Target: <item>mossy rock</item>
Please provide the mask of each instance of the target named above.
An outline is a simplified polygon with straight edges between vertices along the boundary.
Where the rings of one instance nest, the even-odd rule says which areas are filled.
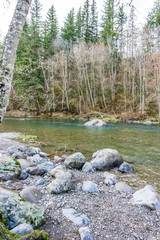
[[[38,228],[44,221],[45,220],[44,215],[44,208],[36,206],[36,205],[24,200],[20,195],[14,192],[1,188],[0,189],[0,217],[5,224],[7,228],[11,229],[19,225],[19,224],[26,223],[31,224],[34,228]]]
[[[16,234],[12,234],[5,226],[1,221],[0,223],[0,240],[50,240],[48,233],[39,231],[37,230],[31,233],[27,234],[23,236],[22,237]]]
[[[0,157],[0,179],[7,180],[9,180],[15,178],[19,176],[21,172],[21,168],[19,162],[15,159],[9,156],[5,155],[4,155]]]

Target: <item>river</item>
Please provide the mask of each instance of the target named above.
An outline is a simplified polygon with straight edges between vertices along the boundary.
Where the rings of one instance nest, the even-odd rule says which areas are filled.
[[[116,124],[108,123],[107,127],[100,128],[90,127],[85,127],[83,122],[73,121],[50,120],[24,119],[18,119],[7,118],[3,122],[0,128],[0,132],[20,132],[29,135],[35,135],[39,137],[37,141],[42,142],[47,145],[41,149],[51,154],[60,149],[70,149],[73,151],[79,151],[84,154],[88,161],[92,159],[92,154],[96,151],[105,148],[112,148],[118,150],[122,157],[127,159],[134,164],[133,165],[135,171],[132,175],[131,180],[133,186],[137,186],[137,181],[140,185],[151,184],[160,190],[160,126],[135,125],[133,124]]]

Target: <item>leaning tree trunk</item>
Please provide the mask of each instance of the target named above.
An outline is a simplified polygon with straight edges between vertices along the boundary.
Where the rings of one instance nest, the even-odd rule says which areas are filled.
[[[8,106],[12,80],[13,75],[14,65],[16,57],[16,52],[21,34],[29,9],[32,0],[17,0],[17,4],[14,13],[12,20],[9,27],[8,33],[6,37],[3,53],[2,58],[0,65],[0,123],[1,123],[7,107]]]

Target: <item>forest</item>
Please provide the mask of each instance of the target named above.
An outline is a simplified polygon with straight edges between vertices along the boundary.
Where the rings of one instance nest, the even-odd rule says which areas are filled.
[[[63,27],[59,27],[55,9],[53,5],[49,8],[45,19],[43,22],[41,15],[42,6],[38,0],[34,0],[31,7],[30,16],[26,22],[23,30],[17,51],[17,55],[14,72],[12,90],[10,98],[9,110],[20,110],[28,112],[33,112],[39,115],[43,113],[47,114],[51,114],[55,112],[66,112],[74,114],[81,114],[96,111],[109,114],[115,114],[141,118],[148,116],[160,118],[160,19],[160,0],[155,1],[143,27],[137,28],[137,12],[133,4],[127,5],[121,4],[116,0],[108,0],[104,1],[104,8],[101,18],[97,10],[96,0],[86,0],[83,6],[82,5],[76,13],[72,8],[65,19]],[[0,46],[0,53],[3,46],[3,41]]]

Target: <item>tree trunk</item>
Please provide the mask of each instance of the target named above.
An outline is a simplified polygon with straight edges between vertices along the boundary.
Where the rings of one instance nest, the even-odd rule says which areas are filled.
[[[9,27],[8,33],[6,37],[5,44],[2,57],[0,68],[0,122],[1,124],[4,115],[8,106],[10,93],[13,74],[15,60],[16,58],[16,53],[19,41],[23,28],[29,9],[32,0],[18,0],[17,3],[12,20]]]

